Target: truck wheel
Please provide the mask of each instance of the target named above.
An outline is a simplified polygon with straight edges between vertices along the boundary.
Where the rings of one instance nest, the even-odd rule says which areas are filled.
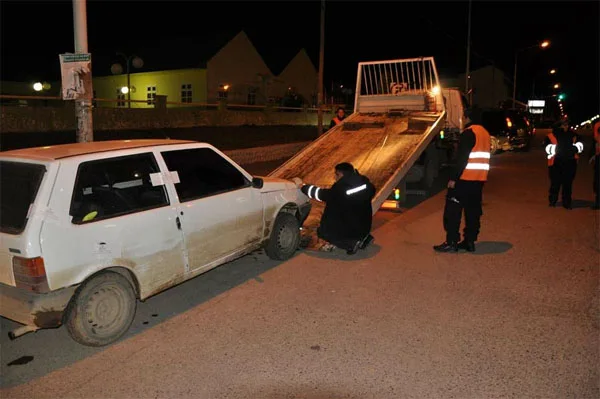
[[[77,342],[84,345],[97,347],[107,345],[116,341],[128,330],[134,318],[137,304],[135,293],[130,283],[120,274],[112,272],[101,272],[85,282],[78,288],[67,309],[65,324],[71,337]]]
[[[431,188],[436,177],[437,167],[435,160],[431,158],[428,158],[425,164],[423,181],[423,185],[428,189]]]
[[[272,259],[277,260],[286,260],[293,256],[299,245],[300,241],[300,227],[299,222],[295,216],[289,213],[282,212],[277,217],[273,225],[273,229],[265,250],[266,254]]]
[[[497,138],[493,136],[491,136],[491,144],[490,153],[493,154],[497,154],[499,151],[500,147],[499,142]]]

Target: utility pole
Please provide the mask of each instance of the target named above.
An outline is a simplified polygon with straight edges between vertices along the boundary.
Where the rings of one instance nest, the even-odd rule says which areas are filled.
[[[466,67],[465,82],[465,93],[467,94],[469,93],[470,69],[470,64],[471,42],[471,16],[472,0],[469,0],[468,21],[467,47]],[[469,101],[472,105],[472,92],[469,95]]]
[[[76,136],[77,142],[89,142],[93,141],[92,97],[94,91],[86,91],[84,98],[79,98],[75,100],[75,108],[77,125],[76,132]],[[72,0],[73,5],[74,37],[75,53],[82,54],[88,54],[87,23],[86,0]],[[91,69],[89,73],[82,74],[81,78],[84,80],[84,87],[88,88],[92,88],[91,79]]]
[[[319,135],[323,134],[323,110],[324,84],[324,50],[325,28],[325,0],[321,0],[321,12],[320,35],[320,54],[319,58],[318,85],[318,133]]]

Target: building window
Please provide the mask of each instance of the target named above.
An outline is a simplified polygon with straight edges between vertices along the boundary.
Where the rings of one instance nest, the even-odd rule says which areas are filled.
[[[120,89],[118,89],[116,90],[117,96],[117,107],[125,107],[126,105],[125,98],[126,100],[126,95],[122,93]]]
[[[157,90],[156,91],[156,86],[148,86],[147,89],[147,104],[149,105],[153,105],[155,102]]]
[[[192,103],[192,85],[190,84],[182,84],[181,87],[181,102],[184,103]]]
[[[250,105],[256,105],[256,91],[251,91],[248,93],[247,100],[247,104]]]
[[[218,99],[220,100],[224,100],[228,98],[228,94],[230,87],[230,85],[228,84],[221,84],[219,87],[218,95]]]

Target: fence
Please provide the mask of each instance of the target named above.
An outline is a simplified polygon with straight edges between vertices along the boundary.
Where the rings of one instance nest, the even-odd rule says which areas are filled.
[[[252,105],[222,102],[218,103],[186,103],[171,101],[162,96],[156,96],[156,100],[137,100],[117,99],[93,98],[92,103],[94,108],[112,108],[124,110],[131,109],[190,108],[205,110],[258,111],[297,112],[307,112],[314,113],[318,112],[318,108],[312,107],[289,107],[277,106],[272,104],[262,105]],[[0,105],[5,106],[32,107],[59,107],[66,106],[72,102],[63,100],[61,96],[40,96],[18,95],[0,95]],[[343,104],[326,104],[322,108],[324,112],[332,112],[339,107],[345,107],[348,113],[352,111]],[[143,108],[132,105],[143,105]]]

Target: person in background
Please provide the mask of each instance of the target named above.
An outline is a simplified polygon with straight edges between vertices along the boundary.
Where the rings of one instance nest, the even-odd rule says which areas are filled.
[[[480,219],[482,215],[482,191],[488,175],[489,168],[491,141],[489,132],[481,125],[481,113],[479,109],[474,108],[469,111],[467,116],[469,120],[460,136],[454,169],[451,173],[449,180],[443,219],[443,223],[446,234],[446,241],[439,245],[434,246],[434,250],[438,252],[457,252],[460,248],[470,252],[475,252],[475,246],[480,230]],[[464,240],[460,242],[460,227],[463,211],[465,218]]]
[[[589,161],[594,163],[593,185],[593,189],[595,196],[594,204],[592,205],[592,209],[596,210],[600,210],[600,120],[597,120],[593,126],[593,130],[594,148],[591,150],[595,152],[594,153]]]
[[[547,156],[548,167],[550,182],[549,194],[548,198],[550,207],[555,207],[558,199],[559,191],[562,191],[562,205],[565,209],[572,210],[572,187],[576,172],[579,155],[583,150],[583,145],[580,141],[578,136],[570,129],[568,120],[564,119],[555,126],[552,133],[548,134],[544,142],[544,146]]]
[[[336,116],[331,120],[329,128],[330,129],[342,123],[342,121],[346,118],[345,111],[342,107],[339,107],[336,112]]]
[[[331,188],[327,189],[312,185],[303,185],[300,190],[310,198],[325,203],[325,208],[317,232],[318,238],[324,242],[319,250],[326,251],[331,251],[336,247],[346,250],[349,255],[355,254],[357,250],[366,248],[374,239],[370,232],[372,225],[372,209],[371,202],[375,194],[375,188],[366,176],[359,174],[352,164],[344,162],[335,166],[335,182]]]

